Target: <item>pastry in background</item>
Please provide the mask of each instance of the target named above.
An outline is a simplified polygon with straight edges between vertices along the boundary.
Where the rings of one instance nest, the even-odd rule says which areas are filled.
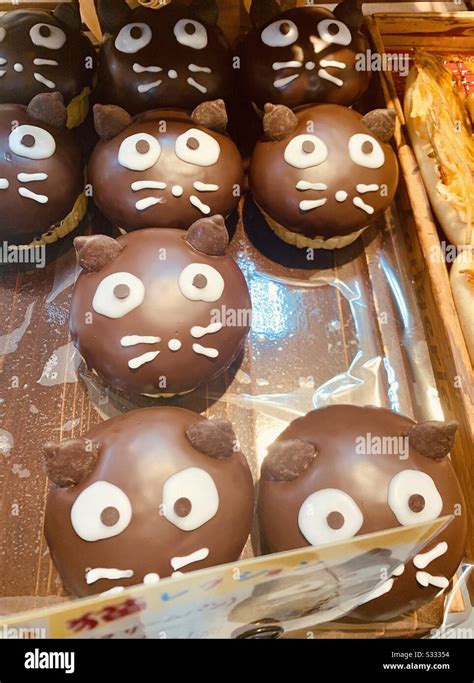
[[[208,420],[190,411],[171,407],[160,407],[133,411],[104,422],[79,438],[45,444],[46,471],[54,485],[48,496],[45,520],[45,534],[53,560],[67,589],[79,597],[108,591],[118,593],[125,587],[141,583],[152,584],[168,576],[238,560],[250,532],[254,505],[252,476],[245,457],[241,452],[231,422],[223,419]]]
[[[157,228],[133,232],[116,239],[102,235],[75,238],[75,245],[79,264],[82,268],[73,293],[70,321],[72,339],[90,369],[110,385],[127,393],[166,396],[190,392],[202,383],[208,382],[227,369],[242,350],[251,322],[251,306],[248,288],[239,267],[228,253],[228,235],[222,216],[198,220],[187,230]]]
[[[54,242],[72,232],[79,224],[87,209],[84,162],[80,148],[73,133],[66,128],[67,114],[61,94],[57,93],[44,93],[35,96],[28,106],[4,104],[0,106],[0,241],[4,240],[10,245],[22,246],[48,244]]]
[[[415,56],[415,65],[408,77],[404,103],[406,123],[428,195],[443,232],[452,243],[460,248],[474,244],[474,139],[468,99],[456,84],[452,73],[444,64],[447,58],[441,57],[419,50]]]
[[[390,110],[374,110],[363,117],[351,109],[337,105],[323,104],[300,108],[294,112],[282,105],[266,104],[263,121],[264,138],[256,144],[251,163],[249,183],[254,200],[264,215],[271,229],[283,240],[298,247],[332,249],[345,247],[355,241],[392,203],[398,184],[398,163],[394,152],[388,143],[394,132],[395,112]]]
[[[67,108],[67,124],[69,128],[77,127],[86,117],[89,107],[89,95],[93,87],[95,74],[96,58],[92,43],[81,31],[81,18],[78,0],[59,3],[54,12],[32,9],[17,9],[0,15],[0,103],[28,105],[35,96],[41,93],[61,92]]]
[[[158,110],[141,114],[134,119],[121,107],[95,105],[94,110],[96,130],[101,139],[94,151],[89,163],[89,173],[93,188],[95,203],[109,220],[120,228],[127,231],[158,226],[188,229],[199,218],[219,214],[227,217],[238,205],[243,188],[244,176],[241,156],[235,144],[226,134],[227,114],[224,101],[218,101],[201,103],[190,115],[182,111]]]
[[[156,7],[137,7],[131,10],[125,0],[96,0],[99,19],[104,36],[99,55],[99,74],[96,100],[101,103],[121,106],[134,115],[146,111],[158,108],[180,108],[190,111],[202,102],[220,98],[227,99],[232,93],[233,68],[231,52],[223,33],[217,24],[219,13],[218,3],[214,0],[192,0],[189,6],[174,1],[167,5],[156,3]]]
[[[258,505],[261,530],[269,551],[276,552],[349,540],[365,534],[432,521],[445,515],[453,515],[452,521],[407,564],[397,564],[397,557],[391,556],[380,559],[381,576],[394,574],[365,596],[365,600],[349,617],[368,623],[396,618],[429,602],[448,587],[463,558],[467,534],[466,508],[461,489],[448,456],[454,442],[457,424],[452,422],[426,422],[417,424],[409,418],[382,408],[335,405],[314,411],[292,422],[271,446],[262,466]],[[378,554],[374,546],[374,563]]]
[[[462,250],[452,266],[450,273],[450,281],[454,299],[466,343],[472,364],[474,365],[474,256],[473,254],[474,248]]]
[[[250,17],[254,26],[243,40],[239,48],[241,63],[240,76],[243,91],[260,112],[268,101],[294,108],[303,105],[317,103],[330,103],[350,106],[366,92],[370,82],[370,71],[358,68],[358,55],[365,54],[369,47],[367,40],[360,30],[364,18],[361,7],[362,3],[355,0],[345,0],[338,5],[333,13],[323,7],[311,6],[293,8],[282,12],[276,0],[253,0],[250,10]]]

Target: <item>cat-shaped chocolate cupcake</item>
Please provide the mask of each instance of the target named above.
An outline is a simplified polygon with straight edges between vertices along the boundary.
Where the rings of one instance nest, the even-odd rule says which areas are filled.
[[[97,0],[97,9],[104,36],[99,58],[100,64],[97,97],[98,102],[123,106],[133,115],[157,108],[180,108],[190,111],[203,101],[221,98],[227,99],[231,95],[233,74],[230,50],[222,32],[217,25],[219,10],[215,0],[193,0],[188,7],[177,1],[154,8],[140,6],[131,10],[125,0]]]
[[[365,53],[369,46],[367,40],[360,31],[363,20],[360,1],[354,0],[343,0],[333,13],[324,8],[314,6],[298,7],[282,12],[276,0],[253,0],[250,13],[254,28],[247,35],[240,46],[241,66],[240,73],[243,90],[260,111],[268,101],[293,108],[303,105],[317,103],[331,103],[349,106],[359,99],[367,90],[370,80],[370,71],[359,69],[358,56]]]
[[[53,13],[39,10],[21,9],[5,13],[0,18],[0,103],[10,103],[27,105],[38,93],[60,92],[67,107],[68,118],[67,123],[70,128],[77,126],[84,120],[88,110],[88,96],[93,86],[96,62],[95,53],[91,42],[81,31],[81,18],[78,0],[60,4]]]

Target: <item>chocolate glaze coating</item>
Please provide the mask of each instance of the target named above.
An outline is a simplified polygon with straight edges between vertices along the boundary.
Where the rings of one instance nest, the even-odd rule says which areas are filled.
[[[7,72],[0,78],[0,103],[28,104],[34,96],[40,93],[56,91],[62,93],[66,105],[87,86],[92,88],[96,62],[95,51],[89,39],[83,34],[72,29],[49,12],[37,10],[26,10],[22,9],[6,13],[0,17],[0,33],[5,32],[5,36],[0,43],[0,58],[8,60],[0,69]],[[31,29],[40,24],[46,24],[66,34],[66,41],[58,50],[50,47],[55,36],[43,37],[44,45],[35,45],[30,36]],[[59,64],[35,64],[34,60],[53,60]],[[51,87],[35,77],[35,72],[55,85]]]
[[[350,235],[375,221],[392,203],[398,184],[398,163],[390,145],[378,141],[386,158],[381,168],[369,168],[355,163],[349,155],[349,142],[353,135],[363,134],[375,139],[369,129],[362,123],[360,114],[348,108],[336,105],[321,105],[299,108],[295,113],[298,123],[294,132],[279,141],[259,141],[255,147],[250,169],[250,187],[255,201],[272,219],[289,230],[312,239],[318,237],[327,238]],[[327,146],[327,159],[321,163],[305,168],[296,168],[285,161],[284,154],[289,142],[300,135],[307,135],[309,130]],[[299,181],[325,184],[328,190],[297,190],[296,186]],[[299,205],[302,201],[327,199],[325,204],[311,210],[302,210]],[[360,198],[375,210],[371,214],[353,204],[354,198]],[[361,193],[356,189],[359,184],[380,186],[380,191]],[[347,196],[342,202],[336,199],[337,192],[345,192]],[[304,150],[300,150],[299,159],[304,157]]]
[[[366,38],[354,28],[345,30],[351,32],[351,41],[347,46],[322,39],[318,31],[322,21],[337,20],[330,11],[320,7],[298,7],[283,12],[273,17],[262,26],[251,30],[245,38],[240,48],[241,60],[240,76],[243,90],[261,111],[267,102],[285,105],[292,108],[311,103],[329,103],[350,106],[366,92],[370,82],[370,72],[356,70],[357,55],[366,51],[369,47]],[[298,31],[298,38],[289,45],[272,47],[263,42],[262,33],[279,21],[295,23]],[[345,64],[345,69],[335,65],[324,66],[324,70],[331,78],[341,80],[343,84],[337,84],[320,76],[319,71],[323,68],[324,60]],[[301,66],[287,66],[283,68],[273,69],[274,64],[282,64],[295,61],[300,62]],[[274,82],[293,76],[299,77],[279,87]],[[279,31],[275,26],[275,36]]]
[[[135,23],[145,23],[152,31],[151,41],[133,53],[121,52],[115,45],[120,32],[105,34],[99,56],[99,76],[96,98],[99,103],[121,105],[134,115],[139,113],[158,108],[181,108],[190,111],[203,101],[221,98],[226,99],[231,95],[233,73],[230,49],[222,32],[218,27],[205,22],[190,9],[173,3],[155,10],[139,7],[130,12],[127,22],[122,27]],[[187,19],[196,22],[200,25],[199,31],[207,35],[207,46],[197,49],[179,42],[174,31],[178,23]],[[159,72],[137,73],[133,68],[135,64],[145,67],[159,67]],[[138,88],[161,80],[160,85],[140,93]],[[193,71],[188,68],[190,64],[206,70]],[[188,83],[188,79],[193,79],[194,85]]]
[[[8,187],[0,190],[0,199],[2,210],[0,216],[0,239],[5,240],[12,244],[28,244],[67,216],[84,188],[84,166],[81,151],[72,133],[65,129],[58,129],[29,117],[25,107],[20,105],[0,105],[0,179],[8,181]],[[9,145],[9,137],[12,132],[12,126],[16,121],[16,126],[29,125],[53,135],[57,149],[49,159],[32,159],[14,154]],[[18,178],[19,173],[34,174],[41,173],[49,175],[47,179],[27,182],[20,182]],[[48,196],[48,201],[44,204],[19,194],[19,188],[24,188],[38,195]]]
[[[133,232],[117,239],[124,248],[120,255],[97,272],[83,272],[78,278],[72,300],[70,326],[73,340],[88,366],[107,382],[118,389],[137,394],[174,394],[187,392],[212,379],[231,364],[240,350],[249,330],[250,297],[244,278],[239,268],[230,256],[209,256],[197,251],[186,242],[186,235],[182,230],[162,228]],[[131,273],[142,281],[145,287],[145,297],[142,304],[121,318],[113,319],[94,311],[92,304],[98,286],[109,275],[121,272]],[[216,270],[224,279],[224,290],[218,300],[208,302],[188,300],[180,291],[178,281],[184,269],[191,264],[203,264]],[[219,331],[199,337],[192,337],[191,330],[194,326],[206,327],[211,323],[215,312],[224,325]],[[121,345],[121,338],[133,335],[160,337],[161,341],[155,344],[140,344],[125,347]],[[136,369],[129,368],[128,361],[145,353],[160,351],[156,359]],[[193,343],[218,350],[218,355],[214,358],[194,352]],[[225,312],[243,312],[241,319],[229,319],[230,325],[226,325]],[[178,351],[170,350],[168,343],[177,339],[182,345]],[[201,268],[205,276],[209,278],[209,272]]]
[[[99,142],[90,160],[89,171],[94,190],[94,201],[109,220],[128,231],[159,226],[177,228],[188,228],[192,223],[206,215],[219,214],[228,215],[238,206],[239,196],[235,191],[236,186],[243,188],[243,170],[241,157],[236,146],[229,137],[202,127],[194,123],[186,113],[166,110],[159,110],[139,115],[132,124],[111,140]],[[121,144],[126,138],[139,133],[146,133],[156,138],[161,146],[161,155],[154,166],[144,171],[133,171],[119,164],[118,155]],[[218,161],[209,166],[203,166],[177,158],[175,147],[178,137],[195,128],[213,138],[221,146]],[[145,180],[163,182],[168,186],[163,190],[148,190],[132,191],[132,183]],[[147,197],[161,199],[159,203],[142,210],[136,209],[136,202]],[[217,191],[199,191],[192,185],[197,182],[220,186]],[[193,195],[211,209],[207,214],[192,204],[190,200]],[[180,196],[174,196],[171,189],[179,185],[183,191]]]
[[[405,470],[417,470],[430,476],[441,496],[443,505],[440,515],[456,514],[451,524],[423,549],[423,554],[443,541],[448,544],[448,551],[429,563],[424,570],[433,575],[451,579],[460,564],[465,546],[467,526],[463,496],[453,469],[448,458],[437,460],[421,455],[410,446],[407,460],[391,454],[375,455],[358,454],[356,439],[370,434],[374,437],[396,437],[404,435],[414,422],[408,418],[385,409],[339,405],[316,410],[295,421],[278,437],[277,442],[296,439],[311,443],[317,451],[314,461],[298,478],[291,481],[273,481],[261,478],[259,496],[259,518],[263,534],[272,553],[310,545],[298,526],[298,513],[305,499],[316,491],[328,488],[337,489],[351,495],[363,516],[363,522],[356,536],[397,527],[401,525],[388,503],[388,487],[394,476]],[[394,585],[390,591],[358,608],[351,616],[364,621],[383,621],[419,607],[436,596],[440,588],[430,585],[424,588],[416,579],[417,568],[409,562],[401,576],[394,577]],[[338,510],[328,510],[328,522],[337,528],[338,519],[329,519],[330,513]],[[414,497],[410,503],[416,508],[417,501]]]
[[[253,485],[250,470],[243,454],[236,449],[232,456],[224,459],[213,458],[194,449],[186,436],[186,431],[197,422],[208,422],[199,415],[180,408],[163,407],[137,410],[108,420],[84,435],[90,442],[99,446],[99,458],[92,472],[76,486],[52,489],[48,497],[45,521],[45,533],[52,557],[66,587],[75,595],[83,596],[105,591],[116,586],[126,586],[141,583],[147,574],[156,573],[162,578],[172,574],[171,558],[187,556],[203,548],[210,550],[207,557],[183,567],[179,571],[186,572],[237,560],[249,534],[253,512]],[[118,486],[128,497],[132,508],[131,522],[122,532],[112,537],[94,541],[83,540],[71,524],[71,509],[80,494],[100,480]],[[214,516],[194,530],[181,530],[164,516],[163,486],[171,476],[188,468],[199,468],[212,477],[218,493],[218,509]],[[91,496],[88,507],[95,525],[117,521],[117,505],[105,495]],[[183,515],[189,510],[189,502],[173,506],[181,497],[191,502],[191,513],[195,515],[203,508],[195,496],[200,494],[199,487],[185,488],[178,486],[171,501],[167,500],[166,509],[175,509]],[[88,585],[85,579],[88,568],[110,568],[133,571],[133,576],[116,580],[100,579]],[[89,528],[82,517],[79,529]]]

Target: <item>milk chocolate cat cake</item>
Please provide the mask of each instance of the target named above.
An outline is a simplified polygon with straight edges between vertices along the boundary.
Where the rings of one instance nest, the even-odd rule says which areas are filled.
[[[240,76],[243,90],[260,111],[267,102],[285,105],[292,109],[305,104],[330,103],[350,106],[367,91],[371,73],[358,67],[358,55],[364,54],[369,47],[367,40],[360,31],[363,20],[361,2],[354,0],[345,0],[339,4],[333,14],[325,8],[313,6],[299,7],[281,12],[277,0],[253,0],[250,13],[254,28],[247,34],[240,48],[241,62]]]
[[[12,245],[23,245],[52,243],[75,229],[86,212],[87,200],[84,191],[84,164],[81,151],[73,135],[66,127],[66,110],[60,93],[44,94],[35,96],[28,106],[6,104],[0,105],[0,238]]]
[[[98,13],[104,35],[99,57],[100,64],[97,97],[98,102],[122,106],[134,115],[146,111],[158,108],[178,108],[190,111],[203,101],[220,98],[227,99],[232,91],[232,57],[224,35],[217,25],[219,10],[216,0],[194,0],[188,5],[175,0],[169,4],[156,3],[156,8],[140,6],[131,10],[125,0],[97,0]]]
[[[157,228],[130,233],[117,239],[99,235],[75,238],[78,261],[82,269],[73,293],[70,324],[73,341],[89,367],[113,387],[132,393],[156,396],[186,393],[209,381],[229,367],[241,350],[250,326],[251,303],[244,278],[238,266],[227,252],[228,236],[222,216],[199,220],[186,232],[176,229]]]
[[[395,567],[394,575],[375,589],[351,616],[367,622],[388,620],[423,605],[447,588],[462,559],[466,541],[467,525],[463,495],[448,456],[453,445],[457,423],[429,422],[417,424],[408,418],[385,409],[339,405],[313,411],[291,423],[270,448],[262,467],[259,498],[259,514],[262,531],[270,550],[276,552],[312,545],[316,546],[350,539],[355,536],[434,520],[445,515],[454,515],[453,521],[414,557],[412,562]]]
[[[152,227],[189,228],[192,223],[200,218],[217,214],[227,217],[238,205],[243,185],[243,170],[241,156],[236,146],[226,134],[227,116],[224,101],[219,100],[200,104],[191,115],[178,111],[158,110],[140,115],[134,119],[120,107],[95,105],[94,110],[96,129],[101,139],[90,160],[89,170],[94,192],[94,201],[110,221],[126,231]]]
[[[272,230],[283,240],[298,247],[333,249],[349,245],[390,206],[398,186],[398,163],[394,152],[388,143],[394,132],[395,112],[391,110],[374,110],[363,116],[348,108],[330,104],[301,108],[294,112],[282,105],[266,104],[263,122],[265,136],[255,147],[250,169],[250,187],[253,197]]]
[[[81,18],[78,0],[59,4],[54,12],[50,12],[34,9],[20,9],[4,13],[0,18],[0,103],[11,103],[27,105],[37,94],[55,92],[61,93],[67,108],[67,123],[70,128],[77,126],[85,119],[88,111],[88,97],[93,86],[96,63],[95,53],[91,42],[81,31]]]
[[[116,593],[131,585],[156,583],[160,578],[237,560],[250,532],[254,504],[252,476],[246,460],[239,447],[231,423],[223,419],[208,420],[190,411],[177,408],[164,407],[137,410],[109,420],[95,427],[83,437],[45,445],[45,457],[48,476],[55,485],[49,493],[45,521],[45,534],[53,560],[67,589],[79,597],[109,591]]]

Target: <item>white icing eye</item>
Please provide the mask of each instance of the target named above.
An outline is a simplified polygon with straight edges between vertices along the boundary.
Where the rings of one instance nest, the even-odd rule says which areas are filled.
[[[435,520],[440,516],[443,506],[443,501],[432,478],[426,473],[415,470],[405,470],[394,476],[389,485],[388,494],[388,505],[401,525],[405,526]]]
[[[208,37],[206,28],[199,22],[189,19],[181,19],[176,24],[174,28],[174,34],[177,40],[180,44],[197,50],[204,49],[208,43]]]
[[[54,50],[58,50],[62,48],[67,39],[65,32],[59,27],[44,23],[40,23],[33,26],[30,30],[30,36],[31,40],[34,45]]]
[[[122,28],[116,38],[115,42],[115,46],[118,51],[129,54],[135,54],[147,46],[152,41],[152,30],[146,23],[131,23]]]
[[[354,134],[349,141],[349,151],[350,157],[355,164],[365,167],[374,169],[381,168],[385,161],[385,154],[379,142],[371,136],[366,134]]]
[[[350,539],[357,534],[363,523],[363,515],[353,498],[343,491],[338,489],[327,488],[316,492],[307,497],[301,506],[298,517],[298,525],[303,535],[310,544],[316,546],[328,543]]]
[[[304,169],[316,166],[324,162],[328,156],[328,148],[321,139],[314,135],[308,134],[304,134],[293,138],[288,144],[285,150],[284,155],[285,161],[292,166],[300,169]]]
[[[200,527],[216,515],[219,505],[219,497],[216,485],[208,472],[199,468],[191,467],[174,474],[165,481],[163,488],[163,513],[166,519],[183,531],[192,531]]]
[[[191,129],[178,137],[175,146],[175,152],[179,159],[187,163],[204,167],[214,165],[219,160],[221,148],[218,142],[211,136],[204,132],[197,129]]]
[[[75,531],[83,540],[92,542],[116,536],[123,532],[130,523],[132,515],[132,507],[128,496],[118,487],[105,481],[97,481],[81,492],[71,508],[71,522]]]
[[[132,274],[125,272],[118,272],[110,275],[100,282],[95,293],[92,304],[94,311],[109,318],[116,319],[121,318],[142,304],[145,296],[145,287],[141,280]]]
[[[182,272],[179,277],[178,284],[180,291],[185,298],[192,301],[196,301],[215,302],[221,297],[224,290],[224,280],[219,272],[214,268],[205,264],[195,263],[187,266]]]
[[[295,23],[289,20],[281,20],[273,23],[264,29],[261,35],[262,42],[269,47],[286,47],[292,45],[298,39],[299,35],[298,29]]]
[[[136,171],[144,171],[149,169],[155,165],[161,156],[161,146],[158,140],[151,135],[146,133],[137,133],[125,139],[121,144],[118,155],[118,160],[120,165],[128,169]]]
[[[334,19],[322,20],[318,25],[318,31],[321,39],[330,44],[337,44],[345,46],[349,45],[352,41],[352,36],[348,27],[343,23]]]
[[[47,131],[39,127],[28,125],[22,125],[13,129],[9,136],[9,147],[12,152],[18,156],[36,160],[40,160],[47,159],[53,156],[56,150],[56,143],[52,135]]]

